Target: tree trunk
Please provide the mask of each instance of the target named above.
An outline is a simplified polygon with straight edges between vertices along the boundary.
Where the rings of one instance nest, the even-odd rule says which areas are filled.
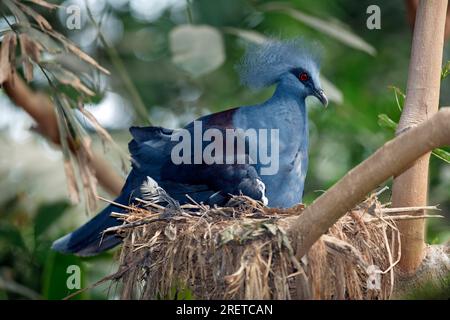
[[[445,25],[448,0],[423,0],[419,2],[416,18],[407,86],[405,106],[397,130],[397,134],[401,134],[412,127],[431,117],[438,109]],[[392,207],[400,207],[425,206],[427,202],[429,152],[419,159],[407,171],[394,178]],[[402,235],[401,258],[399,265],[401,271],[408,274],[414,273],[421,263],[424,256],[425,220],[411,220],[399,222],[398,226]],[[409,214],[423,215],[423,211]]]
[[[339,218],[359,204],[371,192],[390,177],[398,175],[411,165],[414,161],[438,147],[450,145],[450,108],[443,108],[430,119],[388,142],[367,159],[349,172],[333,186],[319,197],[298,216],[291,217],[284,219],[285,226],[289,234],[296,243],[297,250],[296,254],[300,259],[309,249]]]
[[[407,12],[407,18],[412,28],[414,28],[415,23],[415,19],[419,2],[419,0],[405,0]],[[450,7],[447,8],[447,13],[445,30],[445,34],[444,36],[445,40],[448,40],[450,36]]]

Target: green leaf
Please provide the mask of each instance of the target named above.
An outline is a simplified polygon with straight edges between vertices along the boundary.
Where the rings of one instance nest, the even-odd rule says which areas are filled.
[[[329,80],[323,76],[321,74],[320,79],[322,86],[322,88],[325,92],[329,100],[339,105],[341,105],[342,104],[344,100],[344,96],[342,91],[338,88]]]
[[[441,80],[444,80],[450,73],[450,61],[446,61],[448,62],[445,64],[441,73]]]
[[[234,35],[246,41],[257,44],[262,44],[268,41],[270,41],[270,39],[264,35],[256,31],[251,30],[247,30],[236,28],[231,27],[227,27],[222,30],[225,32]]]
[[[45,299],[54,300],[62,299],[77,291],[79,289],[69,289],[67,283],[71,274],[67,272],[69,266],[77,266],[80,268],[81,280],[81,288],[83,288],[86,281],[86,271],[83,262],[79,257],[71,255],[63,255],[50,250],[44,267],[43,278],[43,290],[42,294]],[[73,297],[73,299],[81,299],[86,296],[86,292]]]
[[[64,201],[60,201],[51,203],[40,206],[34,219],[34,233],[36,239],[43,234],[58,218],[62,216],[65,211],[69,206],[68,202]]]
[[[450,164],[450,152],[445,151],[445,150],[437,148],[431,153],[438,158]]]
[[[378,117],[378,122],[379,126],[393,130],[396,130],[397,126],[397,123],[390,118],[385,114],[379,114]],[[438,148],[433,151],[432,154],[438,158],[450,164],[450,152]]]
[[[388,128],[389,129],[396,130],[397,126],[397,123],[390,118],[389,117],[388,115],[384,114],[379,114],[378,117],[378,123],[380,127]]]
[[[324,20],[295,9],[288,4],[284,3],[278,3],[272,2],[262,6],[262,9],[268,11],[276,11],[284,13],[312,28],[335,39],[348,46],[365,52],[373,56],[376,55],[376,49],[360,37],[351,31],[341,22],[337,23],[333,21]]]
[[[0,247],[19,248],[27,249],[24,240],[20,231],[15,227],[9,224],[7,224],[3,222],[0,226]]]
[[[388,88],[392,89],[394,92],[395,97],[397,106],[400,112],[401,111],[403,110],[404,99],[405,101],[406,97],[406,96],[401,89],[395,86],[389,86]]]

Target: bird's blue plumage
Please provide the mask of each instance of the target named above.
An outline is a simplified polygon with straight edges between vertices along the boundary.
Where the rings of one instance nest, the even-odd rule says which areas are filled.
[[[311,71],[313,70],[317,71],[320,66],[320,62],[321,48],[316,44],[308,43],[300,38],[283,41],[269,41],[261,45],[253,45],[249,46],[246,53],[236,67],[243,85],[255,89],[266,87],[275,84],[279,79],[279,77],[294,68],[302,67]]]
[[[237,108],[205,116],[187,125],[184,131],[179,129],[172,130],[159,127],[149,127],[145,128],[133,127],[129,130],[134,138],[129,144],[129,150],[133,160],[132,169],[120,195],[114,202],[127,205],[137,197],[141,197],[141,186],[148,177],[152,178],[174,199],[181,203],[189,202],[186,195],[198,202],[225,205],[231,195],[243,194],[258,200],[267,201],[268,206],[286,208],[301,202],[308,162],[308,121],[304,98],[310,95],[316,96],[324,105],[328,102],[320,87],[318,62],[311,50],[306,48],[303,42],[295,41],[280,42],[275,41],[247,51],[241,63],[239,71],[244,84],[257,88],[276,84],[275,93],[270,99],[261,104]],[[197,123],[201,123],[201,134],[212,128],[223,135],[223,147],[231,138],[226,137],[226,131],[230,129],[253,130],[257,132],[277,132],[278,139],[273,140],[267,136],[267,154],[272,154],[278,149],[276,172],[272,174],[264,174],[267,163],[259,154],[255,157],[247,148],[233,154],[235,161],[242,154],[245,163],[227,163],[224,156],[223,163],[175,163],[171,154],[178,142],[172,138],[187,131],[195,137]],[[112,211],[121,212],[121,208],[110,205],[85,225],[72,233],[56,241],[53,245],[54,250],[81,255],[93,255],[119,244],[121,239],[114,235],[102,235],[103,231],[109,227],[120,224],[120,221],[110,216]],[[193,145],[190,159],[194,159],[197,150]],[[202,142],[200,152],[204,151],[209,143]],[[248,136],[245,143],[251,143],[252,136]]]

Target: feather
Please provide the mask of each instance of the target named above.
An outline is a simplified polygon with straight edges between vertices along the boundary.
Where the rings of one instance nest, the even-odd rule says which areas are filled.
[[[257,89],[272,85],[277,82],[280,76],[294,68],[302,68],[310,70],[318,70],[320,65],[321,49],[318,44],[311,44],[300,38],[286,40],[271,40],[259,45],[255,44],[249,45],[244,56],[238,65],[236,65],[236,69],[240,76],[241,83],[246,86]]]

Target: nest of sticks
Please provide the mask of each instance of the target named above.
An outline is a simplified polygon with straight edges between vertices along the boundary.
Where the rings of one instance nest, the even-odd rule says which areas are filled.
[[[400,258],[400,237],[395,221],[411,217],[392,214],[394,210],[381,205],[375,193],[340,219],[313,245],[305,256],[297,259],[294,253],[294,243],[287,232],[284,218],[302,214],[304,206],[298,205],[289,209],[271,209],[245,196],[234,196],[225,207],[211,207],[196,203],[181,206],[169,200],[163,205],[159,204],[166,194],[161,189],[158,195],[136,200],[143,204],[138,207],[127,207],[128,214],[112,214],[125,222],[121,226],[111,228],[106,232],[116,232],[124,237],[118,272],[108,278],[120,286],[121,299],[346,299],[387,299],[392,295],[394,284],[394,267]]]

